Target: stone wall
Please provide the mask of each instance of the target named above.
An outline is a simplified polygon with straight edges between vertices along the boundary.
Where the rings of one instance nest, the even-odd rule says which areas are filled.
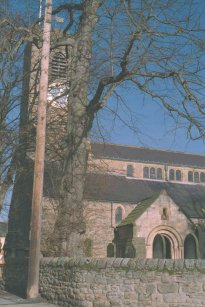
[[[157,260],[159,259],[148,260],[123,258],[103,258],[99,259],[91,258],[43,258],[41,262],[40,277],[40,289],[41,295],[51,302],[64,306],[75,307],[161,307],[200,307],[205,306],[205,260]]]
[[[115,223],[115,212],[118,207],[122,208],[123,215],[123,219],[135,208],[136,204],[126,204],[107,202],[102,202],[84,201],[84,217],[86,224],[86,230],[85,237],[92,242],[92,249],[90,255],[85,251],[85,256],[90,257],[107,257],[107,248],[108,244],[112,243],[114,236],[114,229],[117,225]]]

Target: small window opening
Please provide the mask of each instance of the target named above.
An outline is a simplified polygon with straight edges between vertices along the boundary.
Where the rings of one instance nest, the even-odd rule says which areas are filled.
[[[193,182],[193,173],[194,172],[190,171],[188,173],[188,182]]]
[[[150,167],[150,179],[156,179],[156,169],[152,167],[151,169]]]
[[[132,177],[133,177],[134,173],[134,169],[132,165],[127,165],[127,176]]]
[[[144,167],[143,170],[143,178],[149,178],[149,168],[148,167]]]
[[[163,220],[167,220],[168,217],[167,208],[163,208],[163,210],[161,218]]]
[[[157,179],[161,180],[162,178],[162,169],[161,168],[157,168]]]
[[[203,172],[201,173],[200,174],[200,182],[205,183],[205,173]]]
[[[180,170],[176,170],[176,179],[177,181],[181,181],[181,171]]]
[[[59,52],[53,56],[52,63],[52,67],[51,74],[52,80],[65,80],[67,75],[67,61],[65,55]]]
[[[175,179],[175,171],[172,169],[170,169],[169,174],[169,179],[170,181],[174,181]]]
[[[120,207],[118,207],[115,212],[115,224],[118,225],[121,223],[122,219],[122,208]]]
[[[194,181],[195,183],[199,183],[199,173],[198,172],[194,172]]]

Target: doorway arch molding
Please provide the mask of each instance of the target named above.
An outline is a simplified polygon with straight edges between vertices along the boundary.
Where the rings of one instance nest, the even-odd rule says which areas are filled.
[[[183,257],[184,250],[183,249],[183,241],[179,233],[173,227],[165,225],[160,225],[162,226],[158,226],[153,229],[152,229],[147,238],[146,243],[146,257],[149,258],[153,258],[153,245],[154,239],[156,236],[157,235],[162,235],[169,239],[171,244],[171,251],[172,259],[182,259]]]

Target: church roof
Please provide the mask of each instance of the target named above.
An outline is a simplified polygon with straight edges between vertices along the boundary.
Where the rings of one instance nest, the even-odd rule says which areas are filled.
[[[92,151],[95,158],[102,158],[107,159],[131,161],[135,162],[154,163],[173,165],[180,166],[186,166],[200,168],[205,168],[205,155],[200,155],[188,153],[161,150],[159,149],[154,149],[142,147],[138,147],[112,144],[108,143],[91,143]]]
[[[154,197],[147,198],[139,202],[133,210],[128,215],[117,227],[126,226],[124,225],[132,224],[145,212],[154,201],[158,198],[159,194],[159,193],[153,196]]]
[[[198,218],[205,219],[205,185],[199,184],[189,184],[166,182],[160,181],[136,179],[118,175],[98,174],[89,173],[87,176],[84,195],[84,199],[96,201],[118,202],[123,203],[138,203],[141,201],[159,194],[162,189],[166,190],[168,194],[178,206],[183,213],[190,218]]]

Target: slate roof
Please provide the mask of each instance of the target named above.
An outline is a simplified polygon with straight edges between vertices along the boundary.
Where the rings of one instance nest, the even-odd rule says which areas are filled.
[[[7,231],[8,227],[8,224],[5,222],[0,222],[0,237],[3,236],[3,237],[6,236]]]
[[[95,174],[90,173],[87,176],[84,195],[84,199],[96,201],[103,201],[127,203],[138,203],[143,200],[152,197],[161,192],[161,190],[165,189],[169,195],[179,207],[182,212],[189,218],[198,218],[205,219],[205,185],[199,184],[187,184],[147,180],[128,178],[124,176],[103,174]]]
[[[199,155],[188,153],[161,150],[142,147],[135,147],[122,145],[118,145],[107,143],[91,143],[92,152],[95,158],[104,158],[116,160],[120,160],[140,162],[155,163],[172,165],[181,166],[186,166],[198,168],[205,168],[205,155]]]
[[[126,226],[124,225],[132,224],[136,221],[135,220],[139,218],[149,207],[158,197],[159,195],[159,193],[158,193],[152,197],[148,198],[145,199],[138,203],[137,205],[130,213],[117,227]]]

